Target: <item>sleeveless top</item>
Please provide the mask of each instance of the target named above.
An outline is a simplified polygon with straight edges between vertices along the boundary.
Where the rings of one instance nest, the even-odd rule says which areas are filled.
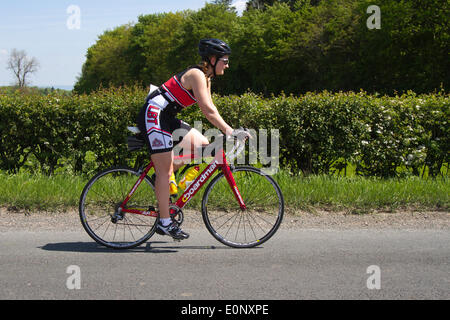
[[[163,104],[163,108],[169,107],[177,113],[183,109],[196,103],[197,101],[195,98],[192,90],[189,90],[183,87],[181,83],[181,79],[184,74],[188,71],[194,68],[201,69],[200,67],[196,66],[192,66],[177,74],[161,85],[155,94],[148,97],[154,99],[158,95],[162,95],[167,102]]]

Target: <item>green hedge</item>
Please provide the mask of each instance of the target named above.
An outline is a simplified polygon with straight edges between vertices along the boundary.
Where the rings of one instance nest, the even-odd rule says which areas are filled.
[[[323,93],[309,93],[301,97],[281,96],[266,99],[250,94],[239,97],[226,97],[218,100],[218,104],[222,113],[235,124],[256,128],[261,127],[280,129],[280,162],[295,172],[327,174],[344,169],[351,163],[356,167],[356,173],[360,175],[386,177],[408,174],[420,175],[426,172],[433,177],[439,174],[444,164],[449,165],[449,96],[444,94],[416,96],[413,92],[397,97],[367,95],[363,92],[357,93]]]
[[[239,96],[214,97],[215,102],[224,119],[234,127],[241,126],[256,129],[278,129],[280,134],[280,164],[294,173],[315,174],[328,174],[338,171],[344,172],[350,165],[357,174],[366,176],[389,177],[407,174],[438,176],[449,164],[449,95],[443,93],[423,95],[416,95],[412,92],[396,97],[369,95],[364,92],[356,93],[309,93],[299,97],[280,95],[269,99],[250,93]],[[0,169],[15,173],[22,169],[33,170],[51,174],[60,170],[69,170],[78,173],[112,165],[125,164],[133,165],[137,158],[147,157],[145,153],[129,153],[126,146],[127,126],[134,124],[134,119],[146,96],[146,91],[134,87],[101,90],[89,95],[64,96],[53,94],[47,96],[12,94],[0,95]],[[193,125],[195,121],[202,121],[204,130],[211,127],[196,106],[184,110],[180,117]]]

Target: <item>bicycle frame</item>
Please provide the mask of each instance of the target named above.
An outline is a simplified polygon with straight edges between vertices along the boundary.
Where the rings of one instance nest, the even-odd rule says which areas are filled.
[[[201,188],[213,175],[217,170],[221,169],[224,174],[229,185],[234,195],[240,206],[241,210],[245,210],[246,208],[245,204],[242,198],[235,181],[230,167],[227,161],[225,152],[221,148],[221,152],[215,155],[213,161],[204,169],[175,202],[176,206],[181,209],[192,199]],[[126,205],[135,191],[139,186],[153,166],[153,162],[151,160],[141,174],[137,181],[120,206],[120,211],[126,213],[139,214],[141,215],[157,217],[159,212],[154,208],[150,208],[147,210],[141,210],[133,208],[126,208]],[[188,159],[193,160],[197,158],[194,154],[189,155],[184,155],[175,157],[174,160],[184,160]],[[238,149],[236,145],[234,149]]]

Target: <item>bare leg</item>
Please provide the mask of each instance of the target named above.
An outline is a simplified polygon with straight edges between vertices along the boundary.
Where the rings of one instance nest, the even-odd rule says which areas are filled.
[[[158,223],[156,233],[163,235],[168,235],[177,240],[181,240],[189,238],[189,235],[181,230],[176,222],[170,222],[169,204],[169,181],[173,166],[173,152],[165,152],[163,153],[152,154],[151,158],[154,164],[155,172],[156,176],[155,181],[155,192],[158,203],[159,211],[159,218],[161,219]],[[169,224],[167,225],[166,219],[169,219]]]
[[[208,139],[202,135],[199,131],[193,128],[183,137],[183,140],[179,143],[177,147],[179,147],[183,149],[185,154],[189,154],[193,153],[195,149],[204,145],[208,145],[209,143]],[[184,162],[182,161],[175,161],[173,164],[173,171],[175,171],[184,165],[190,162],[190,160],[188,160]]]
[[[155,184],[155,192],[158,203],[159,210],[159,214],[161,219],[170,218],[169,209],[169,180],[172,172],[173,156],[173,152],[165,152],[151,155],[152,162],[153,160],[156,175]]]

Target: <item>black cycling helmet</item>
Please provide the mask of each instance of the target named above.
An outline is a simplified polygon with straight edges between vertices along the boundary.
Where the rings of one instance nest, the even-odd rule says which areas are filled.
[[[212,55],[214,55],[218,57],[221,57],[225,55],[229,55],[231,54],[231,50],[229,46],[223,41],[219,39],[209,38],[205,39],[200,40],[199,47],[199,53],[202,58],[206,58]]]
[[[213,74],[216,78],[216,66],[219,60],[217,59],[214,65],[211,63],[210,56],[215,56],[220,59],[222,56],[231,54],[231,50],[229,46],[223,41],[219,39],[211,38],[208,38],[200,40],[199,45],[199,53],[203,60],[208,62],[213,68]]]

